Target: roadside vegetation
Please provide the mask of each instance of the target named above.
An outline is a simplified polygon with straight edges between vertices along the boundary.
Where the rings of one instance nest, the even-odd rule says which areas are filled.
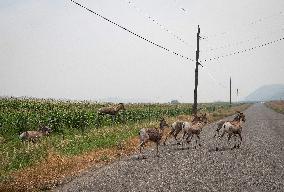
[[[158,121],[161,117],[165,117],[170,124],[177,119],[190,121],[191,115],[191,104],[125,104],[126,111],[121,111],[114,119],[107,115],[99,118],[97,112],[100,107],[111,105],[107,103],[78,102],[35,99],[3,98],[0,101],[0,190],[28,190],[47,189],[57,184],[66,177],[77,174],[81,171],[91,166],[104,164],[128,154],[134,153],[137,149],[138,141],[138,131],[143,127],[157,127]],[[235,113],[236,110],[245,110],[250,105],[244,104],[235,104],[231,107],[228,103],[214,103],[212,104],[199,104],[200,111],[208,113],[211,122]],[[34,143],[30,142],[22,142],[18,137],[20,133],[29,130],[37,130],[40,125],[52,127],[53,131],[50,136],[41,138],[38,142]]]
[[[265,105],[274,110],[277,112],[282,113],[284,114],[284,101],[282,100],[277,100],[279,101],[274,101],[266,102]]]

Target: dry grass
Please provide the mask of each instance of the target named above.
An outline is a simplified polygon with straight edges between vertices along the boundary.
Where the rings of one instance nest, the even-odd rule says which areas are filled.
[[[59,184],[63,180],[67,177],[70,177],[74,175],[77,175],[88,168],[95,165],[100,166],[113,161],[114,160],[134,152],[138,144],[138,138],[133,138],[128,141],[117,144],[117,146],[112,148],[96,150],[80,155],[67,157],[54,152],[55,151],[49,151],[48,156],[45,160],[32,166],[28,167],[23,170],[15,172],[11,175],[11,180],[1,183],[0,184],[0,191],[32,191],[42,189],[49,189]]]
[[[282,100],[278,100],[280,101],[273,101],[265,103],[266,105],[267,106],[278,112],[283,113],[284,113],[284,101]]]
[[[87,169],[91,167],[98,166],[102,166],[115,160],[127,155],[132,154],[138,150],[137,146],[139,143],[138,136],[135,136],[126,141],[123,141],[117,144],[116,146],[104,149],[97,149],[87,152],[83,154],[72,156],[66,156],[55,152],[55,150],[50,150],[46,159],[31,166],[18,171],[13,172],[10,176],[10,179],[0,182],[0,191],[33,191],[44,190],[49,189],[59,184],[67,178],[70,178],[77,175]],[[242,111],[249,107],[249,105],[240,105],[242,106],[237,106],[226,109],[221,109],[209,114],[209,122],[212,122],[227,116],[234,114],[237,110]],[[192,116],[181,115],[176,118],[168,118],[167,122],[171,123],[177,120],[190,121]],[[154,126],[154,124],[150,124],[150,126]],[[169,132],[168,128],[165,132]],[[149,127],[149,124],[146,125]]]

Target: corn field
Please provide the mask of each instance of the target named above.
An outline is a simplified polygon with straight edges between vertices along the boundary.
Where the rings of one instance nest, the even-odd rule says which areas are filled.
[[[138,123],[144,121],[153,121],[163,117],[172,117],[180,115],[191,115],[191,104],[125,104],[126,111],[121,111],[114,119],[108,115],[98,117],[97,110],[102,107],[111,105],[108,103],[104,104],[87,102],[78,102],[51,100],[31,99],[3,98],[0,101],[0,131],[1,135],[5,136],[19,134],[24,131],[37,129],[39,125],[46,125],[51,127],[54,132],[61,133],[66,129],[79,129],[83,131],[88,128],[101,128],[105,126],[111,126],[115,124],[123,124]],[[202,107],[206,112],[211,112],[216,110],[216,105],[209,105],[207,104]],[[228,105],[218,105],[217,108],[221,108],[228,107]]]
[[[87,128],[100,128],[106,126],[110,126],[114,124],[131,123],[135,123],[148,120],[148,121],[155,120],[163,116],[176,116],[182,114],[191,114],[191,105],[189,104],[176,105],[164,104],[126,104],[126,111],[121,111],[114,119],[107,115],[98,117],[97,110],[101,107],[111,105],[109,104],[102,104],[87,102],[80,102],[62,101],[50,100],[28,99],[6,98],[2,98],[0,101],[0,120],[1,134],[4,135],[18,134],[24,131],[37,129],[38,125],[46,125],[52,127],[53,131],[60,133],[64,131],[64,129],[80,129],[83,131]]]

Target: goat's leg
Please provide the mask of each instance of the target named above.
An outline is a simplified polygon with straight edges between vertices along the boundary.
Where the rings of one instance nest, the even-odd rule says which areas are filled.
[[[163,143],[163,145],[166,145],[166,141],[170,135],[171,136],[173,134],[174,130],[171,130],[167,135]]]
[[[140,154],[142,159],[143,159],[147,158],[142,154],[142,147],[144,150],[145,143],[146,142],[142,141],[139,146],[140,148]],[[138,158],[139,158],[139,157],[138,156]]]
[[[227,129],[223,129],[221,136],[218,138],[221,140],[223,138],[227,131],[225,130]],[[219,150],[217,146],[216,151],[218,151]]]
[[[182,141],[182,149],[184,149],[184,145],[185,137],[186,134],[189,135],[189,132],[188,134],[185,130],[183,133],[182,139],[181,143]],[[187,135],[187,137],[188,137],[188,136]]]
[[[239,132],[237,133],[240,139],[240,141],[237,147],[238,148],[239,148],[242,142],[242,139],[241,132]]]
[[[199,134],[195,135],[197,136],[199,145],[201,148],[200,138]]]
[[[194,149],[198,148],[197,147],[197,139],[196,134],[193,134],[192,138],[193,136],[195,138],[195,142]]]
[[[236,133],[239,135],[241,142],[242,140],[241,132]]]
[[[224,129],[220,137],[221,138],[223,138],[224,134],[225,136],[226,131]]]
[[[177,136],[182,130],[183,129],[176,129],[174,133],[174,137],[177,144],[180,144],[180,141],[178,141]]]
[[[186,140],[188,144],[190,143],[193,137],[193,134],[190,133],[190,135],[189,133]]]
[[[229,134],[228,139],[228,143],[230,147],[230,143],[232,142],[230,142],[232,135],[231,131],[230,133],[227,134]],[[233,148],[232,147],[232,149],[233,149]]]
[[[222,127],[219,127],[217,124],[217,128],[214,136],[212,137],[215,138],[218,134],[219,136],[219,132]]]
[[[156,146],[156,157],[159,157],[158,150],[159,143],[157,141]]]
[[[232,134],[233,133],[229,133],[228,139],[228,143],[230,141]]]
[[[180,141],[177,140],[177,135],[174,135],[174,138],[177,145],[180,145]]]
[[[185,132],[182,137],[181,143],[182,147],[183,150],[184,148],[184,140]],[[178,143],[177,142],[177,144],[178,144]]]
[[[198,142],[198,138],[196,134],[194,134],[195,136],[195,144],[194,148],[197,149]]]
[[[219,129],[224,128],[222,129],[223,131],[220,137],[219,138],[219,139],[224,138],[222,137],[226,134],[224,133],[229,133],[228,130],[229,130],[227,126],[223,124],[221,128]]]
[[[144,147],[144,143],[145,145],[144,141],[142,141],[139,146],[140,148],[140,155],[142,152],[142,147]]]
[[[234,144],[233,148],[236,148],[237,146],[236,142],[237,144],[237,141],[236,134],[233,134],[234,140]]]
[[[175,141],[177,145],[180,145],[180,141],[178,141],[177,136],[179,132],[175,132],[174,135]]]

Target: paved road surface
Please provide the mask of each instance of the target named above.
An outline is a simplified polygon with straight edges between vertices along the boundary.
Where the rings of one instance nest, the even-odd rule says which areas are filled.
[[[217,142],[212,136],[214,136],[215,124],[208,125],[201,134],[201,141],[203,145],[201,149],[196,150],[191,146],[186,150],[179,150],[176,145],[168,145],[165,147],[161,147],[161,158],[153,158],[154,151],[150,150],[145,153],[149,158],[142,160],[137,160],[134,155],[97,170],[91,170],[70,182],[59,187],[54,191],[158,191],[262,191],[284,191],[284,115],[275,112],[267,108],[261,104],[256,104],[244,112],[247,120],[243,129],[243,144],[240,149],[231,150],[225,139]],[[221,148],[221,151],[213,151],[217,145]]]

